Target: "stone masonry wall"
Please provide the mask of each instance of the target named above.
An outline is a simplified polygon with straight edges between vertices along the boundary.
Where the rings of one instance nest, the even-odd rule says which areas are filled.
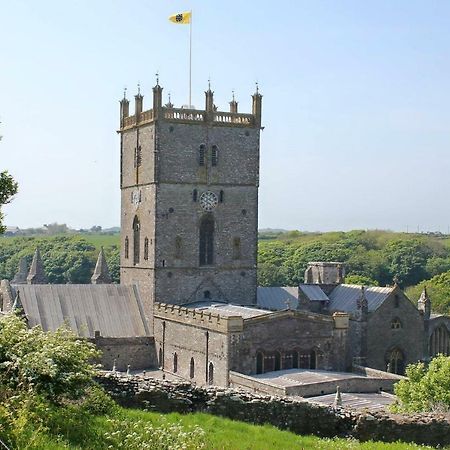
[[[312,434],[325,437],[353,437],[362,441],[373,440],[392,442],[399,440],[437,446],[450,445],[450,416],[425,414],[408,416],[383,413],[363,413],[317,405],[298,399],[253,394],[249,392],[216,387],[200,388],[185,382],[161,381],[150,378],[117,376],[113,374],[104,374],[97,379],[113,397],[123,406],[128,407],[142,408],[163,413],[176,412],[182,413],[203,412],[256,424],[271,424],[281,429],[285,429],[298,434]]]

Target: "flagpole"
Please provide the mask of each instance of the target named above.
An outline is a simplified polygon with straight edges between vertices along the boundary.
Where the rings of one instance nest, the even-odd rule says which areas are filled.
[[[190,20],[189,25],[190,23],[189,32],[189,101],[188,105],[190,110],[192,108],[191,97],[191,93],[192,73],[192,9],[190,12]]]

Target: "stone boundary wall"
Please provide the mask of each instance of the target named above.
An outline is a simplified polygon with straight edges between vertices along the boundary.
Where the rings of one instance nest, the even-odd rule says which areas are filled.
[[[310,403],[305,400],[255,394],[244,391],[215,387],[199,388],[186,382],[162,381],[147,377],[123,376],[112,374],[102,374],[97,379],[118,403],[126,407],[142,408],[163,413],[176,412],[182,413],[203,412],[255,424],[269,424],[299,434],[312,434],[324,437],[353,437],[362,441],[373,440],[389,442],[402,441],[437,446],[450,445],[450,415],[425,414],[405,415],[395,415],[387,413],[358,412],[341,408],[337,409]]]

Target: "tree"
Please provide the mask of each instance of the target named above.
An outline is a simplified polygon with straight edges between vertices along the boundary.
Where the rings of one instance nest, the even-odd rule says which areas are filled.
[[[409,365],[406,370],[406,375],[409,379],[401,380],[395,385],[394,390],[399,400],[393,407],[398,411],[415,412],[439,410],[450,410],[450,357],[440,355],[432,360],[427,368],[423,362],[415,364]]]
[[[3,215],[1,211],[2,206],[9,203],[12,199],[12,197],[16,194],[18,189],[18,185],[15,181],[11,175],[9,175],[7,171],[2,171],[4,172],[0,172],[0,235],[5,231],[5,227],[3,225]]]

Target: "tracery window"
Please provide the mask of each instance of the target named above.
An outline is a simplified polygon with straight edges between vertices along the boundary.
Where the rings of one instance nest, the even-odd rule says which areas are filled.
[[[207,215],[202,218],[200,225],[199,232],[199,262],[200,266],[209,265],[213,264],[214,254],[214,220],[212,215]]]
[[[198,162],[199,160],[199,166],[205,166],[205,150],[206,148],[204,144],[201,144],[199,148],[199,157]]]
[[[403,352],[398,348],[395,348],[389,352],[387,359],[387,371],[393,373],[401,375],[405,372],[404,371],[405,365]]]
[[[402,328],[402,324],[400,320],[398,318],[394,318],[391,323],[391,329],[400,329]]]
[[[218,164],[218,149],[217,145],[213,145],[211,149],[211,165],[213,166],[217,166]]]

